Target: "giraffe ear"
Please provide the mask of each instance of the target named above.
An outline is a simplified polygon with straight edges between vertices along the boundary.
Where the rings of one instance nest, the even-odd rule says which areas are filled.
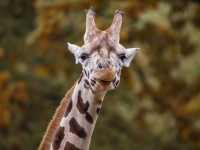
[[[76,61],[76,64],[78,64],[78,55],[80,48],[80,47],[74,44],[67,43],[68,45],[68,47],[69,51],[73,53],[75,57]]]
[[[135,55],[138,51],[140,48],[129,48],[127,49],[126,50],[126,55],[125,53],[126,59],[124,61],[124,65],[125,67],[129,67],[130,64]]]

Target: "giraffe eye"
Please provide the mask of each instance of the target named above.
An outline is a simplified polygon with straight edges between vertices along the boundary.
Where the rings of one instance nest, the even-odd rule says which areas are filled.
[[[88,56],[86,54],[82,54],[82,55],[78,57],[83,61],[85,61],[86,60]]]
[[[120,58],[122,62],[127,58],[125,55],[126,54],[120,54],[119,57]]]

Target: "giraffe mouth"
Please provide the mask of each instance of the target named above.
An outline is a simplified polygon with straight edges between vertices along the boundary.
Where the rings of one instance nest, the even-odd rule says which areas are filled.
[[[104,69],[99,69],[95,70],[94,77],[95,78],[99,81],[103,83],[109,83],[113,81],[115,77],[116,72],[115,69],[111,68],[106,69],[108,68]]]

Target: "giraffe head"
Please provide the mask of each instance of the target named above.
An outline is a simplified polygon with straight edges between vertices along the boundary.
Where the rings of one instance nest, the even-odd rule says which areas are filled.
[[[121,29],[123,13],[117,9],[115,12],[114,19],[112,24],[109,28],[104,31],[102,31],[96,27],[95,22],[95,12],[92,7],[88,10],[86,10],[86,29],[84,37],[84,45],[80,47],[76,45],[68,43],[68,49],[75,55],[76,63],[82,64],[84,77],[86,78],[88,86],[95,91],[104,90],[108,90],[116,88],[119,85],[121,70],[123,66],[127,67],[130,65],[131,61],[139,49],[140,48],[130,48],[126,49],[119,43],[120,35],[120,29]]]

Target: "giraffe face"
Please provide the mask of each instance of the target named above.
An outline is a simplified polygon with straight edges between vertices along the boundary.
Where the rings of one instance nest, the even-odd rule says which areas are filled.
[[[95,91],[104,90],[108,90],[116,88],[119,85],[121,72],[122,67],[124,66],[128,67],[131,61],[136,53],[138,49],[136,48],[126,49],[120,44],[116,42],[109,38],[108,34],[105,31],[91,41],[85,44],[81,47],[78,46],[73,44],[68,44],[68,49],[74,54],[76,59],[76,63],[80,63],[82,65],[83,71],[84,76],[86,81],[86,85],[90,87],[91,89]]]
[[[86,28],[84,36],[84,45],[80,47],[76,45],[68,43],[68,49],[74,54],[76,59],[76,63],[81,63],[83,70],[85,85],[86,89],[87,87],[95,91],[105,91],[116,88],[119,85],[121,72],[122,67],[124,66],[128,67],[131,61],[137,52],[138,48],[132,48],[126,49],[119,43],[120,39],[120,31],[122,23],[123,12],[116,10],[114,16],[113,22],[111,26],[107,29],[103,31],[97,28],[95,22],[95,13],[94,8],[91,7],[90,9],[86,10]]]

